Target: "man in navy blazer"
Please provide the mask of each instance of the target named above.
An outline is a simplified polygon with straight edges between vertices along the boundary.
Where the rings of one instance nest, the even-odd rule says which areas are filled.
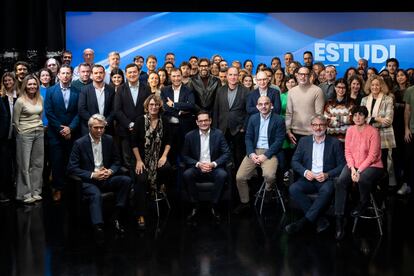
[[[247,98],[246,109],[249,116],[250,116],[259,112],[257,106],[257,102],[260,96],[265,96],[269,97],[271,102],[273,106],[272,112],[280,115],[281,111],[281,104],[280,95],[279,91],[275,89],[268,86],[269,80],[265,72],[261,71],[257,73],[256,80],[258,84],[258,88],[251,92]]]
[[[182,85],[182,72],[177,68],[172,68],[170,77],[172,84],[161,89],[161,97],[163,101],[164,115],[169,122],[172,140],[172,142],[170,154],[172,163],[175,165],[177,154],[181,152],[182,146],[184,140],[185,134],[194,128],[194,114],[193,114],[195,106],[194,94],[184,85]]]
[[[279,115],[272,112],[272,104],[269,96],[259,96],[256,107],[260,113],[254,114],[250,117],[246,131],[245,140],[247,157],[245,156],[236,174],[236,181],[241,203],[233,212],[237,214],[249,209],[249,192],[248,181],[258,166],[262,167],[264,182],[265,180],[267,190],[271,190],[276,178],[276,172],[279,161],[277,155],[281,152],[283,143],[285,136],[285,123],[283,118]]]
[[[48,133],[50,160],[52,175],[53,200],[57,202],[61,199],[61,192],[64,187],[64,177],[66,173],[66,168],[73,142],[78,134],[79,119],[78,112],[78,105],[79,91],[70,86],[72,75],[72,68],[68,65],[64,64],[59,68],[58,76],[60,81],[55,85],[47,89],[45,104],[45,111],[48,121]]]
[[[214,189],[212,199],[212,206],[211,211],[214,219],[218,220],[219,218],[216,207],[220,197],[222,189],[227,177],[227,173],[225,169],[226,164],[230,157],[230,151],[223,133],[219,129],[210,128],[212,121],[208,111],[200,111],[197,116],[197,121],[198,129],[191,131],[186,135],[182,152],[183,158],[187,168],[184,172],[183,177],[184,181],[188,188],[190,195],[191,202],[193,203],[193,208],[192,212],[188,218],[190,221],[195,219],[198,209],[198,191],[195,182],[209,181],[214,182]]]
[[[316,223],[316,230],[318,233],[326,230],[329,226],[329,221],[321,214],[331,201],[334,190],[334,179],[339,176],[345,164],[344,152],[341,142],[336,138],[326,135],[327,121],[323,115],[316,115],[311,118],[311,124],[313,135],[304,137],[300,141],[292,159],[292,169],[300,176],[299,180],[292,184],[289,189],[290,194],[293,200],[298,203],[305,214],[305,216],[299,220],[286,226],[285,230],[291,234],[302,231],[309,223]],[[308,194],[318,193],[317,197],[313,202],[308,196]]]
[[[81,133],[83,135],[89,134],[87,123],[90,117],[94,114],[100,114],[106,117],[107,124],[105,132],[112,135],[113,134],[114,108],[114,101],[115,91],[113,87],[104,82],[105,70],[103,66],[99,64],[92,65],[92,83],[82,87],[81,91],[79,95],[78,110],[80,119]]]
[[[92,224],[94,225],[95,231],[98,237],[103,235],[102,224],[103,224],[101,194],[101,191],[116,191],[116,208],[113,214],[113,225],[116,231],[120,233],[125,232],[119,221],[119,216],[121,209],[125,207],[131,185],[131,179],[127,176],[116,175],[120,167],[120,159],[117,147],[114,142],[112,136],[104,134],[106,123],[105,117],[99,114],[95,114],[88,120],[89,134],[84,135],[75,142],[70,157],[68,167],[68,173],[80,177],[82,181],[82,190],[83,196],[89,200],[89,207]]]
[[[132,161],[133,156],[130,144],[130,137],[132,133],[134,124],[138,117],[144,114],[144,109],[143,105],[145,100],[150,94],[143,83],[139,82],[139,71],[138,66],[134,63],[132,63],[127,65],[125,69],[127,81],[119,87],[119,89],[115,96],[115,113],[117,124],[117,134],[119,135],[121,146],[123,163],[127,168],[132,169],[136,165]]]

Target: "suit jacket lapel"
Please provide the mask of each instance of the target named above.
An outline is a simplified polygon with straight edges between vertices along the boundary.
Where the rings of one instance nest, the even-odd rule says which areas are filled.
[[[92,143],[89,135],[88,134],[86,145],[86,153],[89,159],[92,164],[93,168],[95,166],[94,162],[94,158],[92,150]]]
[[[324,147],[323,160],[323,170],[325,173],[325,169],[324,168],[326,167],[328,160],[333,156],[328,156],[331,154],[329,148],[331,146],[330,141],[326,135],[325,139],[324,143],[325,143]]]
[[[196,133],[196,138],[194,142],[195,142],[194,147],[196,152],[195,156],[198,157],[195,159],[200,160],[200,152],[201,148],[200,139],[200,134],[198,130]]]

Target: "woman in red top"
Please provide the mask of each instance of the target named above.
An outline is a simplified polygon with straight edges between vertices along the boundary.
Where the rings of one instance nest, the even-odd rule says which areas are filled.
[[[363,213],[366,209],[370,199],[370,194],[374,184],[383,174],[383,165],[381,159],[381,139],[378,130],[374,127],[366,123],[366,119],[368,116],[368,109],[364,106],[355,106],[351,113],[355,125],[348,128],[345,140],[345,157],[347,162],[340,175],[335,186],[335,204],[336,226],[336,239],[341,240],[344,236],[344,214],[347,195],[347,192],[352,183],[356,183],[358,187],[360,195],[360,201],[355,209],[351,213],[352,216],[358,216]]]

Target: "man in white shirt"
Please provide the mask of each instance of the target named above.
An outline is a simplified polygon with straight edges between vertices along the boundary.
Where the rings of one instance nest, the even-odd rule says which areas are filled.
[[[188,188],[190,195],[190,199],[193,204],[192,212],[188,218],[189,222],[194,222],[199,208],[199,204],[198,189],[196,185],[197,182],[214,182],[214,187],[212,192],[211,205],[211,212],[215,221],[219,222],[219,216],[217,210],[217,205],[225,182],[227,178],[227,173],[225,169],[226,164],[230,157],[230,151],[223,133],[219,129],[210,128],[212,120],[208,112],[204,111],[199,111],[196,121],[198,128],[189,132],[185,137],[182,155],[187,168],[184,172],[183,177],[184,181]]]

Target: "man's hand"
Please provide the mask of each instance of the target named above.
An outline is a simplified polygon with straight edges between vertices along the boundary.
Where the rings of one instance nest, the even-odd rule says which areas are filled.
[[[292,143],[296,145],[297,144],[297,140],[294,134],[290,132],[287,132],[287,135],[289,139],[291,142]]]
[[[310,170],[306,170],[305,177],[308,181],[312,181],[314,180],[314,176],[312,172]]]
[[[61,129],[62,128],[60,132],[60,135],[64,137],[66,140],[70,139],[71,130],[70,129],[68,126],[61,125]],[[69,136],[69,138],[66,137]]]
[[[107,179],[106,173],[107,175],[106,169],[103,168],[99,170],[93,172],[92,177],[95,180],[102,181],[106,179]]]
[[[324,182],[327,178],[328,180],[328,174],[326,173],[321,172],[319,173],[315,176],[315,179],[319,182]]]
[[[141,160],[136,162],[136,166],[135,173],[138,175],[142,174],[144,170],[145,169],[146,169],[144,164]]]
[[[167,103],[166,104],[170,107],[172,108],[174,104],[174,103],[168,96],[167,98]]]
[[[198,167],[203,173],[207,173],[211,171],[214,167],[215,166],[211,163],[205,162],[200,162],[198,166]]]
[[[267,158],[264,154],[262,154],[257,157],[257,158],[259,162],[259,165],[268,159]]]

